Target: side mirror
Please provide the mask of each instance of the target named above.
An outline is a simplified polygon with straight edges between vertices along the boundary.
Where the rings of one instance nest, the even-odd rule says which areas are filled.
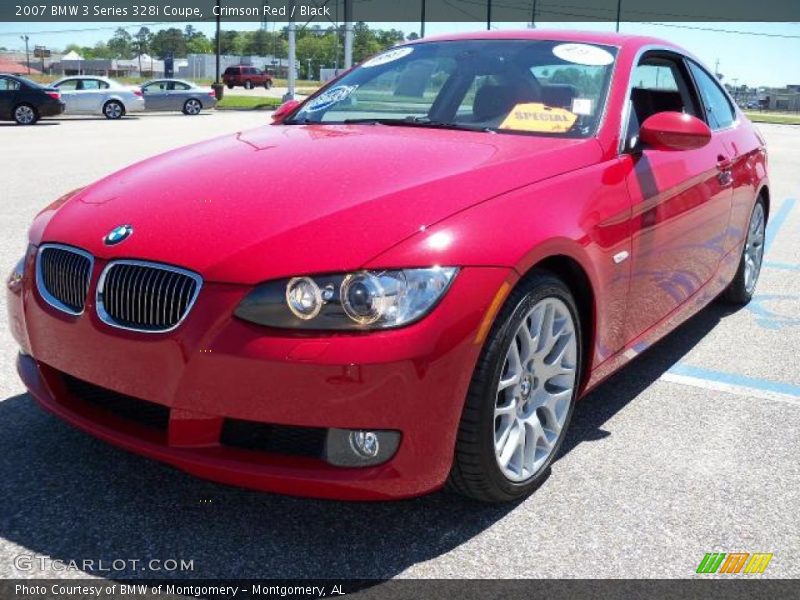
[[[273,124],[279,124],[301,104],[299,100],[291,99],[293,100],[288,100],[281,104],[273,113],[271,117]]]
[[[706,123],[695,117],[684,113],[669,111],[654,114],[647,118],[640,127],[639,136],[640,140],[652,148],[660,150],[690,150],[700,148],[708,144],[711,139],[711,131]]]

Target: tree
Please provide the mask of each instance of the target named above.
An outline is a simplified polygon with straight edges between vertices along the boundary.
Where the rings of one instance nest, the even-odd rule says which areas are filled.
[[[114,58],[130,58],[133,51],[133,38],[124,28],[120,27],[115,32],[111,39],[108,41],[107,45],[110,52]]]
[[[186,41],[186,54],[208,54],[214,52],[212,41],[207,38],[203,33],[198,33]]]
[[[261,56],[265,56],[269,54],[270,50],[273,46],[270,34],[265,30],[261,29],[252,33],[247,50],[247,53]]]
[[[142,26],[135,36],[136,41],[135,45],[135,49],[138,56],[139,70],[140,74],[142,67],[141,62],[141,55],[149,51],[149,45],[152,35],[149,28]]]
[[[353,60],[356,64],[379,52],[385,47],[375,38],[375,34],[365,22],[359,22],[354,25]]]
[[[242,54],[243,50],[244,40],[242,36],[238,31],[229,30],[221,32],[221,54]]]
[[[172,27],[164,30],[160,30],[154,35],[150,44],[151,50],[155,55],[162,59],[171,53],[175,57],[186,57],[186,41],[184,37],[184,33],[178,28]]]

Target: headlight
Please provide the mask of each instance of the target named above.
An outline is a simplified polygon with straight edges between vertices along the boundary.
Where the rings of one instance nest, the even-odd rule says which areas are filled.
[[[361,271],[353,273],[291,278],[264,283],[253,290],[236,309],[235,315],[245,320],[272,327],[320,330],[345,330],[382,329],[404,326],[419,320],[432,310],[447,290],[457,272],[454,267],[434,267],[422,269],[408,269],[392,271]]]
[[[21,289],[24,276],[24,273],[27,255],[18,261],[7,279],[7,288],[16,293]]]

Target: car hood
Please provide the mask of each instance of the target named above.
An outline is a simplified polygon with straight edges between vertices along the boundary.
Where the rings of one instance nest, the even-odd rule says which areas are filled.
[[[168,263],[192,269],[210,281],[250,283],[297,274],[357,269],[373,257],[423,229],[455,213],[503,193],[599,161],[602,153],[598,141],[375,125],[286,125],[267,126],[178,149],[123,169],[43,211],[40,220],[41,240],[76,245],[103,259],[131,257]],[[105,246],[102,238],[117,226],[130,224],[133,235],[116,246]]]

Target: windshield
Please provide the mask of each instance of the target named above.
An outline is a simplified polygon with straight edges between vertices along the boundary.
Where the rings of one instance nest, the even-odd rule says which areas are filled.
[[[613,47],[590,44],[532,40],[466,40],[462,41],[428,42],[394,48],[366,61],[328,88],[310,99],[288,123],[375,123],[406,126],[422,126],[572,137],[593,136],[600,121],[617,50]]]

